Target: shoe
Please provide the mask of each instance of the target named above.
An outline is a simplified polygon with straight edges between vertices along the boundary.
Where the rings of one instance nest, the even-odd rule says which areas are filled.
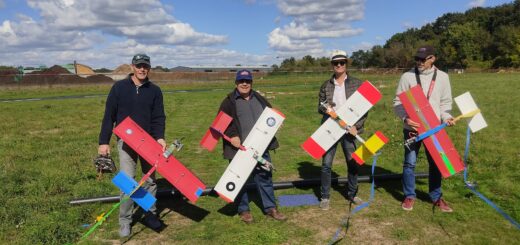
[[[272,208],[267,211],[266,216],[267,216],[279,221],[283,221],[287,219],[287,217],[281,213],[275,208]]]
[[[149,214],[144,218],[143,223],[144,225],[154,230],[157,230],[161,228],[162,227],[162,223],[161,222],[157,217],[157,216],[153,214]]]
[[[415,199],[411,198],[407,198],[409,197],[405,198],[401,205],[403,210],[409,211],[413,210],[413,207]]]
[[[362,203],[362,199],[356,196],[356,197],[351,198],[347,199],[352,203],[356,205],[358,205]]]
[[[128,237],[131,235],[131,225],[129,224],[122,224],[120,225],[119,234],[121,238]]]
[[[249,224],[253,222],[253,217],[250,212],[251,211],[244,211],[239,214],[241,220],[247,224]]]
[[[433,203],[434,207],[435,209],[435,207],[439,207],[439,209],[443,212],[453,212],[453,209],[449,207],[447,203],[441,198],[439,199]]]
[[[319,205],[322,210],[329,210],[330,206],[330,200],[326,198],[323,198],[320,203],[320,205]]]

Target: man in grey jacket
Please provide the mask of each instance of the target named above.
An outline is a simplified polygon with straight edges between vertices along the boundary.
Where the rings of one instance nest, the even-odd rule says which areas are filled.
[[[396,96],[394,100],[394,109],[395,113],[403,122],[403,132],[405,140],[415,136],[418,128],[420,124],[410,119],[405,111],[403,106],[397,95],[417,85],[421,86],[423,91],[427,98],[439,121],[445,122],[450,126],[455,124],[450,113],[452,106],[451,88],[448,75],[433,65],[436,59],[434,47],[430,46],[423,46],[418,49],[415,55],[416,64],[414,68],[406,72],[401,76],[396,92]],[[404,211],[412,211],[416,195],[415,190],[415,175],[414,171],[421,142],[417,142],[405,148],[405,153],[403,167],[403,189],[405,198],[401,205]],[[441,181],[442,181],[441,174],[428,151],[426,149],[426,154],[429,164],[429,195],[435,207],[439,207],[442,212],[451,212],[453,211],[442,198]]]
[[[356,150],[355,141],[355,134],[362,133],[364,123],[367,117],[365,113],[358,122],[348,129],[348,133],[343,135],[325,154],[322,160],[321,179],[321,197],[320,208],[323,210],[328,210],[330,201],[331,173],[332,164],[338,143],[341,143],[348,170],[347,193],[347,199],[356,204],[361,203],[361,199],[356,197],[358,186],[357,179],[359,166],[352,157],[352,153]],[[331,78],[323,83],[320,89],[319,98],[318,112],[323,115],[322,123],[326,121],[329,117],[325,109],[321,105],[324,101],[334,109],[338,108],[345,103],[350,96],[357,90],[362,83],[362,81],[347,74],[347,59],[346,52],[341,50],[337,50],[332,52],[331,62],[334,72]]]

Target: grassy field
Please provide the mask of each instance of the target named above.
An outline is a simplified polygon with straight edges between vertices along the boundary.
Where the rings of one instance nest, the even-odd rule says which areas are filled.
[[[0,178],[2,182],[0,194],[0,244],[52,244],[75,243],[86,230],[82,225],[92,223],[97,215],[109,210],[112,205],[99,203],[74,206],[68,204],[71,199],[115,195],[119,192],[110,181],[114,174],[105,175],[101,180],[97,180],[92,160],[97,153],[97,140],[107,92],[111,87],[104,85],[43,88],[8,89],[0,91],[0,100],[20,98],[53,98],[57,96],[84,95],[102,95],[97,97],[55,99],[36,101],[0,102],[2,114],[0,122]],[[252,202],[251,207],[255,222],[250,225],[241,224],[234,207],[213,196],[202,197],[195,206],[180,199],[159,200],[158,205],[161,217],[168,226],[160,233],[153,232],[138,222],[133,228],[133,235],[129,241],[119,241],[117,213],[113,214],[84,244],[139,244],[145,242],[149,244],[325,244],[331,239],[349,208],[341,193],[344,186],[333,188],[330,211],[321,211],[317,206],[282,207],[281,211],[290,218],[285,222],[277,222],[265,218],[257,204]],[[449,214],[432,212],[427,193],[428,185],[426,179],[418,180],[417,191],[419,200],[412,212],[401,211],[402,190],[400,181],[378,182],[374,203],[352,217],[348,231],[341,244],[404,243],[511,244],[520,242],[520,232],[491,208],[465,188],[461,174],[443,181],[444,197],[456,212]],[[519,107],[520,74],[451,74],[454,97],[470,90],[490,126],[473,135],[469,162],[471,166],[469,178],[478,182],[478,189],[516,220],[520,221],[520,125]],[[319,125],[320,117],[316,112],[318,88],[328,75],[297,75],[271,76],[255,79],[255,89],[265,92],[272,104],[286,115],[287,119],[277,135],[282,146],[271,155],[277,170],[274,174],[275,182],[319,177],[321,163],[308,156],[299,146]],[[198,143],[216,114],[221,101],[234,85],[230,82],[161,84],[165,97],[165,108],[167,116],[166,140],[183,137],[185,146],[175,157],[199,176],[208,186],[214,186],[228,163],[221,157],[220,146],[214,153],[199,148]],[[376,173],[400,173],[403,153],[401,123],[393,114],[392,103],[399,75],[377,75],[353,74],[371,81],[383,92],[383,99],[370,112],[366,127],[365,137],[377,130],[383,131],[390,139],[379,158]],[[466,125],[462,122],[447,131],[462,156],[464,148]],[[319,187],[312,188],[277,190],[275,195],[319,193]],[[334,175],[346,176],[346,167],[340,153],[336,155],[333,170]],[[365,200],[369,198],[370,184],[361,183],[359,196]],[[417,172],[427,171],[425,156],[421,154]],[[369,164],[362,168],[362,176],[371,173]],[[159,189],[168,187],[164,180],[159,180]],[[453,116],[460,112],[454,104]]]

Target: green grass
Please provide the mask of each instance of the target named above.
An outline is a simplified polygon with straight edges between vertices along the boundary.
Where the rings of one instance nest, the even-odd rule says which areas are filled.
[[[67,203],[76,198],[116,195],[119,190],[109,182],[113,174],[106,175],[97,181],[92,161],[97,152],[97,140],[106,97],[102,97],[1,103],[2,117],[0,121],[0,177],[2,181],[0,192],[0,244],[59,244],[76,242],[86,230],[82,225],[92,223],[97,215],[109,210],[112,205],[99,203],[72,206]],[[422,243],[507,244],[520,241],[520,232],[465,187],[460,174],[443,181],[444,197],[456,211],[451,214],[433,213],[427,197],[427,180],[417,180],[418,200],[412,212],[403,212],[400,207],[402,193],[400,181],[378,183],[374,202],[352,218],[347,235],[341,243]],[[213,196],[202,197],[195,206],[178,200],[160,200],[158,204],[162,218],[169,227],[157,234],[138,223],[134,227],[131,242],[157,244],[325,244],[333,236],[348,208],[340,193],[341,187],[332,191],[331,211],[322,211],[315,207],[284,207],[280,210],[289,217],[289,221],[281,223],[266,219],[253,201],[251,207],[255,221],[251,226],[240,223],[234,207]],[[471,166],[469,179],[478,181],[478,189],[516,220],[520,222],[520,166],[519,109],[520,74],[471,74],[451,75],[454,96],[470,90],[490,126],[473,135],[469,162]],[[277,135],[282,146],[272,156],[276,169],[274,181],[280,181],[319,177],[320,164],[305,153],[299,146],[319,125],[320,117],[316,112],[318,89],[322,81],[328,78],[328,74],[284,75],[255,80],[254,88],[275,97],[268,100],[286,115],[287,119]],[[181,152],[175,153],[176,157],[195,173],[209,186],[214,186],[227,165],[227,161],[221,158],[220,146],[213,153],[199,148],[198,143],[216,114],[221,101],[234,85],[230,82],[161,84],[163,91],[215,89],[190,93],[165,93],[165,108],[167,115],[167,141],[183,137],[185,146]],[[376,75],[354,74],[373,82],[383,93],[383,99],[370,112],[366,127],[365,137],[377,130],[383,131],[390,139],[378,161],[377,173],[400,173],[403,153],[401,123],[393,114],[392,103],[399,75]],[[42,88],[14,88],[0,91],[0,99],[26,98],[94,94],[106,94],[111,87],[103,85]],[[84,244],[119,243],[117,211]],[[459,152],[463,154],[466,125],[462,121],[447,131]],[[334,163],[333,171],[340,176],[347,175],[344,160],[339,152]],[[278,190],[275,195],[290,194],[318,193],[318,187],[303,189]],[[365,200],[369,198],[370,184],[361,183],[359,196]],[[418,172],[427,171],[425,157],[421,154]],[[370,174],[370,166],[363,166],[362,175]],[[459,112],[454,103],[453,116]],[[160,180],[160,188],[168,187]]]

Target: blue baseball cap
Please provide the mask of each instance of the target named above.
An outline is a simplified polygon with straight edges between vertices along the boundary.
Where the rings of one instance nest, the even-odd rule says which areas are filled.
[[[248,70],[244,69],[243,70],[239,70],[236,74],[236,78],[235,81],[245,80],[249,80],[252,81],[253,79],[252,73]]]

